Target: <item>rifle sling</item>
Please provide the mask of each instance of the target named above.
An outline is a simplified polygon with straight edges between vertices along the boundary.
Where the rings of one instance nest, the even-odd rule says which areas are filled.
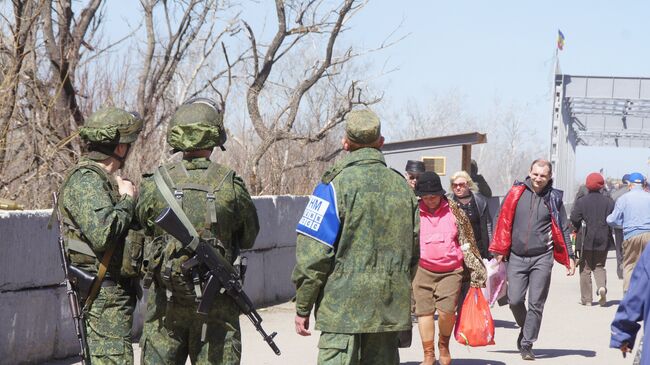
[[[154,171],[154,181],[159,191],[167,203],[169,207],[176,215],[188,231],[193,236],[193,241],[188,246],[191,251],[195,252],[199,241],[199,235],[187,216],[178,203],[168,185],[165,181],[159,169]]]
[[[94,282],[89,295],[85,302],[84,307],[84,311],[89,310],[98,293],[105,276],[111,258],[117,244],[112,243],[108,248],[104,254],[100,263],[99,264],[99,268],[97,278]]]
[[[71,238],[64,238],[67,242],[68,251],[74,251],[95,258],[97,258],[96,254],[94,253],[90,247],[86,242]]]

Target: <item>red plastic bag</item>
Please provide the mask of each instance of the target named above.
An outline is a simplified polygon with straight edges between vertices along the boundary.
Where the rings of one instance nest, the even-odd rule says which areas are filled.
[[[454,333],[457,342],[464,345],[475,347],[491,345],[495,345],[494,338],[495,329],[488,302],[479,288],[470,287],[457,320]]]

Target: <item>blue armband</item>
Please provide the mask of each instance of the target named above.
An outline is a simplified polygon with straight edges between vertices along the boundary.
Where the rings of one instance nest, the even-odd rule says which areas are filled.
[[[296,229],[297,232],[312,238],[328,246],[333,248],[338,237],[340,222],[336,201],[336,193],[332,184],[328,184],[320,183],[315,189],[309,200],[302,217],[299,222]]]

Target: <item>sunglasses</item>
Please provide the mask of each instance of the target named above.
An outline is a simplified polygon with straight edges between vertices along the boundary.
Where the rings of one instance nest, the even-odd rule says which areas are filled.
[[[462,188],[467,186],[467,183],[463,182],[465,183],[452,183],[452,188],[458,188],[456,187]]]

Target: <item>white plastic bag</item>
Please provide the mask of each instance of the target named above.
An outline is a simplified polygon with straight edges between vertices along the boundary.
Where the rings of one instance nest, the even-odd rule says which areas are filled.
[[[492,258],[489,262],[485,258],[483,260],[487,270],[487,276],[486,287],[481,289],[490,306],[492,307],[496,301],[503,297],[507,294],[506,271],[505,262],[498,263],[496,259]]]

